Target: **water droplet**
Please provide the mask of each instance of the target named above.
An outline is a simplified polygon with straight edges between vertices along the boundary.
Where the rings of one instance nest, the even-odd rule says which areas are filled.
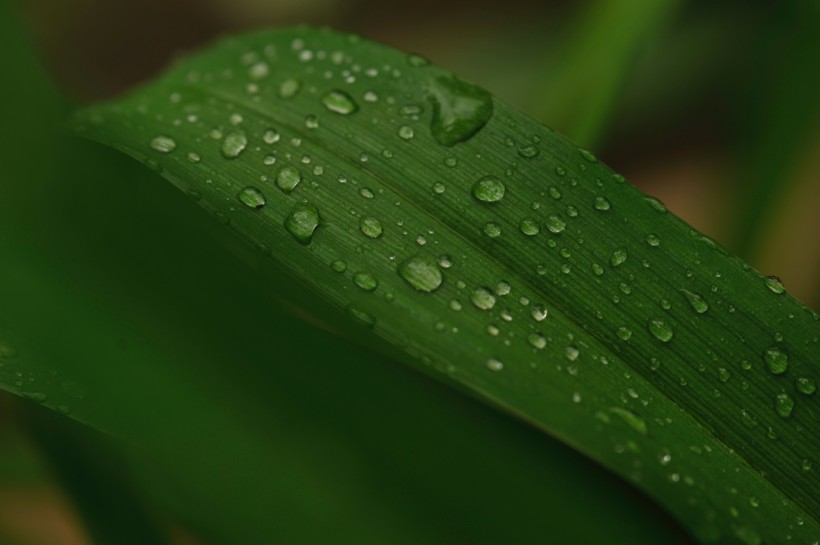
[[[543,349],[546,345],[546,338],[542,335],[538,333],[531,333],[528,337],[528,343],[533,347],[539,350]]]
[[[381,223],[376,218],[370,217],[362,217],[359,224],[360,231],[369,238],[375,239],[380,237],[383,233],[383,229]]]
[[[288,193],[292,192],[301,181],[302,179],[301,172],[296,168],[288,166],[283,166],[278,172],[276,178],[276,184],[283,192]]]
[[[428,255],[424,254],[418,254],[403,261],[398,267],[397,272],[408,284],[416,290],[427,293],[433,292],[440,287],[443,281],[443,276],[435,259]]]
[[[314,115],[307,115],[305,118],[305,127],[309,129],[315,129],[319,128],[319,118]]]
[[[632,331],[626,327],[622,326],[618,328],[617,333],[618,336],[621,340],[626,341],[630,339],[632,335]]]
[[[494,358],[492,358],[487,360],[486,365],[489,370],[497,372],[503,370],[504,364],[500,361]]]
[[[785,289],[782,282],[780,278],[776,276],[767,276],[765,279],[765,283],[769,290],[776,294],[781,294],[785,292]]]
[[[316,229],[320,222],[319,212],[317,208],[307,203],[299,203],[294,206],[285,221],[284,226],[293,237],[303,245],[309,244]]]
[[[781,393],[776,396],[775,401],[775,407],[777,412],[781,417],[788,418],[791,414],[795,403],[793,398],[789,394],[785,393]]]
[[[589,162],[593,163],[598,161],[594,154],[591,152],[585,149],[579,149],[579,151],[582,157]]]
[[[488,237],[492,238],[496,238],[501,235],[502,231],[501,232],[501,227],[497,224],[493,222],[488,222],[484,227],[483,231]]]
[[[673,336],[673,330],[665,321],[657,318],[649,320],[648,325],[649,331],[659,340],[665,343],[670,341]]]
[[[644,201],[651,207],[656,211],[660,213],[666,213],[667,209],[665,205],[659,200],[652,197],[644,197]]]
[[[414,136],[414,129],[408,125],[404,125],[399,128],[398,133],[399,137],[405,140],[411,140]]]
[[[368,292],[372,291],[376,289],[378,285],[378,280],[374,276],[367,272],[363,271],[358,272],[354,273],[353,278],[354,282],[357,286],[363,290]]]
[[[604,274],[605,270],[601,265],[597,263],[593,263],[592,268],[593,273],[597,276],[601,276]]]
[[[534,146],[526,146],[518,149],[518,155],[524,158],[529,159],[534,157],[539,154],[539,150]]]
[[[557,234],[563,232],[566,226],[565,221],[556,215],[551,215],[546,218],[545,223],[547,229],[553,233]]]
[[[161,135],[154,138],[150,143],[150,147],[156,151],[163,153],[169,153],[175,149],[177,145],[175,141],[171,138],[167,136]]]
[[[357,111],[358,107],[352,98],[346,93],[340,90],[331,90],[321,99],[324,105],[328,110],[341,115],[348,115]]]
[[[259,209],[265,206],[266,200],[264,196],[260,190],[251,186],[247,186],[238,193],[238,199],[245,205],[250,208]]]
[[[811,471],[812,467],[812,462],[807,459],[803,459],[801,463],[801,468],[805,471]]]
[[[301,83],[299,80],[292,78],[288,78],[281,83],[279,87],[279,96],[284,99],[289,99],[295,97],[298,93],[301,87]]]
[[[799,377],[796,382],[796,387],[799,392],[805,395],[811,395],[815,393],[816,389],[816,385],[814,380],[808,377]]]
[[[540,231],[540,227],[537,221],[530,218],[526,218],[520,221],[519,227],[522,233],[528,236],[533,236],[537,235]]]
[[[648,234],[645,238],[646,243],[650,245],[651,246],[656,247],[660,245],[661,241],[659,237],[655,234]]]
[[[605,198],[600,196],[595,198],[594,203],[594,209],[601,211],[608,211],[611,206],[609,201]]]
[[[610,412],[614,414],[633,429],[642,435],[647,435],[647,426],[644,419],[632,412],[626,409],[618,407],[610,408]]]
[[[266,130],[263,134],[263,141],[267,144],[274,144],[280,140],[280,136],[279,132],[272,128]]]
[[[613,267],[617,267],[621,265],[628,260],[628,255],[626,249],[616,249],[612,254],[610,260],[610,265]]]
[[[580,350],[576,347],[572,345],[568,345],[565,351],[566,358],[570,361],[576,361],[580,354]]]
[[[341,260],[334,260],[331,264],[331,269],[335,272],[340,273],[344,273],[347,269],[347,263]]]
[[[446,191],[446,187],[444,183],[440,182],[435,182],[432,186],[432,191],[436,194],[441,194],[445,192]]]
[[[482,89],[455,78],[442,77],[435,78],[429,89],[430,99],[433,106],[433,113],[430,128],[432,134],[436,141],[445,146],[451,146],[467,140],[481,130],[493,114],[493,103],[491,95]]]
[[[781,348],[774,346],[765,350],[764,355],[764,360],[769,370],[774,374],[780,374],[785,373],[788,367],[788,354]]]
[[[699,314],[703,314],[709,309],[709,305],[707,301],[700,295],[696,293],[684,289],[681,290],[694,310]]]
[[[201,161],[201,157],[197,153],[193,152],[188,152],[187,157],[188,161],[192,163],[198,163]]]
[[[242,153],[247,146],[248,141],[244,132],[240,131],[228,133],[222,143],[221,152],[224,157],[230,159],[235,159]]]
[[[257,81],[263,79],[269,75],[270,71],[269,65],[264,62],[259,62],[252,65],[248,68],[248,77],[252,80]]]
[[[471,297],[471,301],[476,308],[483,310],[490,310],[495,306],[496,298],[489,289],[483,287],[479,287],[472,292]]]
[[[533,319],[539,322],[543,321],[547,317],[548,313],[547,309],[543,305],[537,304],[532,307],[531,312]]]
[[[554,186],[550,186],[548,189],[548,193],[553,199],[558,200],[562,198],[562,194],[558,188]]]
[[[348,313],[357,321],[362,324],[369,327],[373,327],[376,322],[376,318],[369,313],[355,305],[350,305],[347,309]]]
[[[488,203],[494,203],[502,200],[505,193],[505,186],[501,180],[494,176],[485,176],[474,183],[472,190],[472,194],[477,200]]]

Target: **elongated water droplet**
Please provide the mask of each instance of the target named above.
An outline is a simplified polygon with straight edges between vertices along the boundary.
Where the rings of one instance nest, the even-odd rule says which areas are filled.
[[[765,283],[769,290],[776,294],[781,294],[785,292],[785,289],[782,282],[779,277],[775,276],[769,276],[765,278]]]
[[[542,335],[538,333],[531,333],[528,337],[528,343],[533,347],[539,350],[543,349],[546,345],[546,338]]]
[[[593,162],[593,163],[598,161],[594,154],[591,152],[585,149],[579,149],[579,151],[582,157],[589,162]]]
[[[471,301],[475,307],[484,310],[488,310],[494,307],[496,302],[496,298],[489,289],[483,287],[479,287],[472,292],[471,297]]]
[[[247,146],[248,141],[245,133],[241,131],[236,131],[228,134],[223,141],[221,151],[224,158],[233,159],[237,158]]]
[[[362,217],[359,224],[360,230],[367,237],[375,239],[380,237],[384,231],[381,224],[376,218],[370,217]]]
[[[310,243],[313,235],[320,222],[319,212],[317,208],[307,203],[299,203],[294,206],[285,221],[284,225],[288,232],[298,241],[305,246]]]
[[[657,318],[649,320],[648,325],[649,331],[659,340],[665,343],[670,341],[673,336],[673,330],[664,320]]]
[[[154,138],[150,143],[150,147],[156,151],[162,153],[169,153],[174,150],[177,146],[175,140],[167,136],[161,135]]]
[[[643,435],[647,435],[647,426],[644,419],[632,412],[626,409],[618,407],[613,407],[609,411],[617,416],[634,430]]]
[[[490,358],[492,359],[487,360],[486,365],[489,370],[497,372],[504,370],[504,365],[501,361],[494,358]]]
[[[786,351],[776,346],[773,346],[765,350],[764,355],[764,360],[769,370],[774,374],[780,374],[785,373],[788,368],[788,355]]]
[[[616,249],[612,254],[610,260],[610,265],[613,267],[617,267],[621,265],[628,260],[628,255],[626,249]]]
[[[429,89],[429,95],[433,108],[433,113],[430,127],[431,133],[437,142],[445,146],[451,146],[469,139],[481,130],[491,117],[493,112],[493,103],[491,95],[482,89],[458,79],[444,76],[434,79]]]
[[[347,309],[348,313],[357,321],[362,324],[368,327],[372,327],[376,324],[376,318],[369,313],[355,305],[350,305]]]
[[[265,206],[266,200],[264,196],[260,190],[251,186],[247,186],[238,193],[238,198],[245,206],[256,209],[259,209]]]
[[[785,393],[781,393],[776,396],[775,401],[775,407],[777,412],[781,417],[788,418],[791,414],[794,407],[794,400],[789,394]]]
[[[656,211],[660,213],[666,213],[667,209],[665,205],[659,200],[655,198],[646,196],[648,197],[644,197],[645,202]]]
[[[565,221],[556,215],[551,215],[546,218],[545,223],[547,229],[553,233],[557,234],[563,232],[566,226]]]
[[[374,276],[367,272],[363,271],[358,272],[354,273],[353,278],[355,284],[360,288],[365,291],[372,291],[376,289],[378,285],[378,280]]]
[[[435,259],[427,254],[417,254],[403,261],[398,267],[397,272],[408,284],[416,290],[427,293],[433,292],[441,286],[443,281],[443,276]]]
[[[283,192],[288,193],[292,192],[301,181],[302,179],[301,173],[298,169],[288,166],[284,166],[278,172],[276,178],[276,184]]]
[[[352,98],[346,93],[340,90],[331,90],[321,99],[325,107],[330,111],[342,115],[348,115],[358,111],[358,106]]]
[[[501,201],[504,196],[506,188],[502,181],[498,178],[490,175],[477,180],[472,187],[472,194],[477,200],[488,203],[493,203]]]
[[[698,313],[702,314],[709,310],[709,305],[707,301],[700,295],[696,293],[684,289],[681,290],[694,310]]]

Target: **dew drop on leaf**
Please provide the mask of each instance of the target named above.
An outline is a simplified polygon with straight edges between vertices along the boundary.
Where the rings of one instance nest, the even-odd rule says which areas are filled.
[[[486,235],[491,238],[496,238],[500,236],[502,232],[501,227],[497,223],[489,222],[484,226],[483,230]]]
[[[383,233],[383,229],[381,223],[376,218],[370,217],[362,217],[359,224],[360,231],[366,236],[373,239],[379,238]]]
[[[302,179],[301,173],[298,169],[288,166],[284,166],[278,172],[276,178],[276,184],[283,192],[288,193],[292,192],[301,181]]]
[[[355,305],[350,305],[347,309],[348,314],[349,314],[358,322],[366,326],[371,327],[375,325],[376,321],[375,317],[369,313]]]
[[[279,96],[284,99],[291,99],[297,95],[301,87],[301,82],[294,78],[288,78],[281,83],[279,87]]]
[[[612,254],[610,258],[610,265],[613,267],[617,267],[621,265],[628,260],[628,255],[626,249],[616,249]]]
[[[782,282],[779,277],[775,276],[767,276],[765,279],[765,283],[769,290],[776,294],[781,294],[785,292],[785,289]]]
[[[543,349],[546,345],[546,338],[542,335],[538,333],[531,333],[528,337],[528,343],[533,347],[539,350]]]
[[[397,271],[400,277],[416,290],[427,293],[433,292],[440,287],[443,281],[443,276],[435,259],[428,255],[424,254],[417,254],[403,261],[398,267]]]
[[[493,112],[493,104],[491,95],[482,89],[455,78],[442,76],[435,79],[431,82],[429,89],[429,97],[432,103],[433,111],[430,128],[431,133],[436,141],[445,146],[451,146],[469,139],[481,130],[491,117]]]
[[[799,392],[805,395],[811,395],[815,393],[816,389],[816,385],[814,380],[808,377],[799,377],[796,382],[796,387]]]
[[[707,301],[700,295],[696,293],[689,291],[685,289],[681,289],[682,292],[690,304],[693,309],[699,314],[702,314],[709,310],[709,305]]]
[[[657,318],[649,319],[648,328],[654,337],[665,343],[670,341],[673,336],[673,330],[664,320]]]
[[[520,221],[519,227],[521,232],[525,235],[529,236],[533,236],[537,235],[540,231],[540,227],[537,221],[530,218],[526,218]]]
[[[263,79],[268,76],[270,72],[270,68],[268,64],[264,62],[259,62],[252,65],[248,68],[248,76],[251,80],[258,81]]]
[[[358,111],[358,106],[352,98],[346,93],[340,90],[331,90],[322,98],[322,102],[329,111],[342,115],[348,115]]]
[[[354,273],[353,278],[355,284],[361,289],[365,291],[372,291],[376,289],[378,285],[378,280],[374,276],[367,272],[363,271],[358,272]]]
[[[248,141],[245,133],[241,131],[236,131],[228,134],[222,142],[221,152],[224,157],[230,159],[235,159],[244,151],[247,146]]]
[[[634,430],[643,435],[647,435],[647,425],[644,419],[632,412],[626,409],[618,407],[613,407],[609,411],[617,416]]]
[[[775,408],[777,412],[781,417],[788,418],[791,414],[795,403],[793,398],[789,394],[785,393],[781,393],[776,396],[775,401]]]
[[[472,292],[471,297],[471,301],[476,308],[483,310],[490,310],[496,305],[496,298],[489,289],[483,287],[479,287]]]
[[[645,240],[647,244],[653,247],[657,247],[661,244],[661,240],[658,236],[658,235],[650,233],[651,234],[646,235]]]
[[[495,176],[490,175],[481,178],[475,182],[472,188],[472,195],[478,200],[482,202],[491,203],[500,202],[503,198],[506,190],[505,186],[501,180]]]
[[[307,203],[299,203],[293,207],[289,215],[285,220],[284,225],[287,231],[299,242],[304,245],[309,244],[315,231],[319,224],[320,220],[319,212],[317,208]]]
[[[341,260],[334,260],[331,264],[331,269],[335,272],[340,273],[344,273],[347,268],[347,263]]]
[[[556,215],[551,215],[546,218],[545,223],[547,229],[553,233],[557,234],[563,232],[566,226],[565,221]]]
[[[238,193],[238,199],[246,206],[250,208],[259,209],[265,206],[266,200],[264,196],[260,190],[251,186],[247,186]]]
[[[399,128],[398,133],[399,137],[405,140],[411,140],[414,136],[414,129],[408,125],[404,125]]]
[[[763,358],[769,370],[774,374],[784,374],[788,368],[788,354],[782,349],[776,346],[772,346],[764,351]]]
[[[594,208],[599,211],[608,211],[611,207],[610,202],[605,198],[600,196],[595,198],[594,203]]]
[[[271,128],[266,130],[263,134],[263,139],[264,143],[269,144],[273,144],[279,141],[281,137],[279,132]]]
[[[150,143],[150,147],[156,151],[162,153],[169,153],[175,149],[177,145],[175,141],[171,138],[167,136],[161,135],[154,138]]]
[[[659,200],[655,198],[646,196],[648,197],[644,197],[645,202],[652,208],[657,212],[662,213],[666,213],[667,209],[665,205]]]
[[[532,307],[531,311],[531,315],[533,319],[539,322],[543,321],[547,317],[548,311],[543,305],[537,304]]]

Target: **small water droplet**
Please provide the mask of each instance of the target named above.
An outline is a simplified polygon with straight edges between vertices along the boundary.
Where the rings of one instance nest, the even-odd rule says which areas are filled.
[[[594,203],[594,209],[601,211],[606,211],[610,210],[611,206],[609,201],[605,198],[600,196],[595,198]]]
[[[589,162],[593,163],[598,161],[594,154],[591,152],[585,149],[579,149],[579,151],[582,157]]]
[[[279,96],[283,99],[290,99],[296,96],[301,88],[301,82],[294,78],[288,78],[281,83],[279,87]]]
[[[648,325],[649,331],[659,340],[665,343],[670,341],[673,336],[673,330],[663,319],[655,318],[648,321]]]
[[[279,189],[286,193],[291,193],[302,180],[302,176],[300,171],[294,167],[284,166],[278,172],[276,178],[276,184]]]
[[[193,152],[188,152],[187,157],[188,161],[192,163],[199,163],[201,160],[201,158],[197,153]]]
[[[248,68],[248,77],[252,80],[257,81],[263,79],[268,76],[270,72],[270,68],[268,64],[264,62],[259,62],[252,65]]]
[[[432,186],[432,191],[436,194],[441,194],[445,192],[446,191],[446,187],[444,183],[440,182],[435,182]]]
[[[526,218],[521,220],[519,227],[521,231],[524,235],[531,236],[537,235],[540,231],[540,227],[537,221],[530,218]]]
[[[251,186],[247,186],[238,193],[238,199],[246,206],[250,208],[260,209],[266,205],[266,199],[260,190]]]
[[[320,222],[319,212],[317,208],[307,203],[299,203],[294,206],[285,221],[284,226],[293,237],[302,244],[306,245],[310,243],[313,235]]]
[[[628,260],[628,252],[624,249],[616,249],[612,254],[610,258],[610,265],[613,267],[618,267]]]
[[[700,295],[696,293],[684,289],[681,290],[685,296],[694,310],[699,314],[702,314],[709,310],[709,305],[707,301]]]
[[[484,227],[483,231],[488,237],[493,238],[497,238],[502,234],[501,227],[497,224],[493,222],[488,222]]]
[[[362,324],[369,327],[373,327],[375,325],[376,321],[375,317],[369,313],[355,305],[351,304],[347,309],[348,313],[357,321]]]
[[[660,245],[661,243],[661,239],[655,234],[651,234],[651,233],[645,236],[645,242],[651,246],[656,247]]]
[[[796,387],[799,392],[805,395],[811,395],[815,393],[816,389],[816,385],[814,380],[808,377],[799,377],[796,381]]]
[[[378,280],[371,274],[367,272],[363,271],[358,272],[354,273],[353,278],[354,282],[357,286],[363,290],[368,292],[372,291],[376,289],[378,285]]]
[[[348,115],[357,111],[358,107],[354,100],[345,92],[340,90],[330,90],[322,99],[324,106],[330,111],[342,115]]]
[[[531,312],[533,319],[539,322],[543,321],[547,317],[548,313],[547,309],[543,305],[537,304],[532,307]]]
[[[375,239],[380,237],[383,233],[383,229],[381,223],[376,218],[370,217],[362,217],[359,224],[360,231],[369,238]]]
[[[780,278],[776,276],[767,276],[765,279],[765,283],[769,290],[776,294],[781,294],[785,292],[785,289],[782,282]]]
[[[528,343],[533,347],[539,350],[543,349],[546,345],[546,338],[542,335],[538,333],[531,333],[528,337]]]
[[[557,234],[563,232],[566,226],[565,221],[560,217],[556,215],[551,215],[546,218],[545,223],[547,229],[553,233]]]
[[[630,339],[632,335],[632,331],[626,327],[622,326],[618,328],[617,333],[618,336],[621,340],[626,341]]]
[[[501,361],[494,358],[487,359],[486,365],[489,370],[497,372],[502,371],[504,367],[504,365]]]
[[[580,350],[576,347],[572,345],[568,345],[565,351],[566,358],[570,361],[576,361],[580,355]]]
[[[455,78],[442,76],[435,79],[431,84],[429,90],[429,96],[433,106],[433,113],[430,127],[431,133],[438,142],[445,146],[451,146],[469,139],[481,130],[493,114],[493,103],[491,95],[482,89]]]
[[[772,346],[764,351],[764,360],[769,370],[774,374],[784,374],[788,368],[788,355],[786,351],[776,346]]]
[[[538,156],[539,152],[538,148],[534,146],[526,146],[518,149],[518,155],[524,158],[528,159]]]
[[[340,273],[344,273],[347,269],[347,263],[341,260],[334,260],[331,264],[331,269],[335,272]]]
[[[224,157],[230,159],[235,159],[244,151],[247,146],[248,141],[245,133],[241,131],[236,131],[228,134],[222,142],[221,152]]]
[[[785,393],[781,393],[776,396],[775,401],[775,407],[777,412],[781,417],[786,418],[790,417],[795,403],[793,398],[789,394]]]
[[[414,136],[414,129],[407,125],[403,125],[399,128],[398,133],[399,137],[405,140],[411,140]]]
[[[263,141],[267,144],[274,144],[280,140],[280,136],[279,132],[272,128],[266,130],[263,134]]]
[[[162,153],[169,153],[175,149],[177,145],[175,141],[171,138],[167,136],[161,135],[154,138],[150,143],[150,147],[156,151]]]
[[[476,308],[483,310],[490,310],[495,306],[496,298],[490,290],[484,287],[479,287],[472,292],[471,297],[471,301]]]
[[[417,254],[403,261],[398,267],[397,272],[411,287],[418,291],[429,293],[438,289],[443,284],[443,276],[435,259],[429,255],[423,254]]]
[[[609,411],[617,416],[634,430],[643,435],[647,435],[647,425],[644,419],[632,412],[626,409],[618,407],[612,407]]]
[[[491,203],[499,202],[503,199],[505,192],[505,186],[499,178],[490,175],[482,178],[475,182],[472,188],[472,195],[478,200],[482,202]]]

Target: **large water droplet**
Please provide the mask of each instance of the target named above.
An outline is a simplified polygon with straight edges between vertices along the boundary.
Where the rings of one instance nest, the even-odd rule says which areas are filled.
[[[418,254],[403,261],[398,267],[397,272],[409,285],[418,291],[429,293],[434,291],[440,287],[443,281],[443,276],[435,259],[429,255],[423,254]]]
[[[240,131],[236,131],[228,134],[223,141],[221,149],[222,154],[225,158],[234,159],[238,157],[247,146],[248,141],[244,132]]]
[[[154,138],[150,143],[150,147],[156,151],[163,153],[169,153],[176,148],[176,142],[171,138],[167,136],[161,135]]]
[[[259,209],[265,206],[266,200],[264,196],[260,190],[251,186],[247,186],[238,193],[238,199],[245,205],[250,208]]]
[[[496,223],[492,222],[488,222],[484,227],[484,232],[487,236],[491,238],[495,238],[499,237],[502,233],[501,227]]]
[[[526,218],[520,221],[519,227],[521,231],[524,235],[531,236],[536,236],[540,231],[540,227],[537,221],[530,218]]]
[[[764,360],[769,370],[774,374],[780,374],[785,373],[788,368],[788,355],[786,351],[776,346],[773,346],[765,350],[764,355]]]
[[[283,192],[288,193],[292,192],[301,181],[302,178],[301,173],[298,169],[288,166],[284,166],[278,172],[276,178],[276,184]]]
[[[488,203],[494,203],[502,200],[505,193],[505,186],[499,178],[490,175],[483,177],[475,182],[472,188],[472,195],[480,201]]]
[[[369,238],[375,239],[380,237],[383,233],[383,229],[381,223],[376,218],[370,217],[362,217],[359,224],[360,231]]]
[[[791,414],[795,403],[793,398],[789,394],[785,393],[781,393],[776,396],[775,401],[775,408],[777,412],[781,417],[788,418]]]
[[[488,310],[493,308],[496,302],[496,299],[492,292],[488,289],[483,287],[479,287],[472,292],[471,297],[471,301],[474,306],[482,310]]]
[[[263,141],[267,144],[273,144],[279,141],[281,137],[279,132],[272,128],[266,130],[263,134]]]
[[[537,304],[532,307],[531,312],[533,319],[539,322],[545,320],[548,314],[547,309],[543,305]]]
[[[469,139],[483,128],[492,115],[493,111],[493,102],[490,94],[478,87],[457,79],[441,76],[432,81],[429,90],[429,94],[433,107],[433,112],[430,129],[433,136],[441,145],[451,146]]]
[[[367,272],[363,271],[358,272],[354,273],[353,278],[355,284],[360,288],[365,291],[371,291],[375,290],[378,285],[378,280],[374,276]]]
[[[610,265],[613,267],[617,267],[621,265],[628,260],[628,252],[624,249],[616,249],[612,254],[610,260]]]
[[[782,282],[780,278],[776,276],[769,276],[765,278],[765,283],[769,290],[777,294],[781,294],[785,292],[785,289]]]
[[[673,330],[663,319],[655,318],[648,321],[648,330],[659,340],[665,343],[670,341],[673,336]]]
[[[320,222],[319,212],[317,208],[307,203],[299,203],[293,207],[287,218],[285,219],[284,226],[293,237],[302,244],[306,245],[310,243],[313,235]]]
[[[348,115],[357,111],[358,107],[352,98],[346,93],[340,90],[331,90],[321,99],[325,107],[330,111],[343,115]]]
[[[705,313],[709,309],[709,305],[707,301],[700,295],[696,293],[684,289],[681,290],[694,310],[700,314]]]
[[[611,207],[610,202],[604,197],[599,196],[595,198],[594,203],[594,209],[601,211],[608,211]]]
[[[556,234],[560,233],[565,230],[566,225],[565,221],[556,215],[551,215],[546,218],[545,223],[548,230]]]

